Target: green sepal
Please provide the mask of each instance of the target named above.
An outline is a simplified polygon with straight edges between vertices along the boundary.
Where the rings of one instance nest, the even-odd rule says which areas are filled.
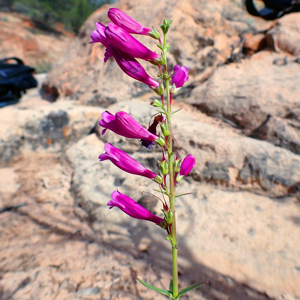
[[[160,34],[159,33],[155,28],[151,28],[153,29],[147,34],[153,38],[158,40],[160,38]]]
[[[161,172],[163,175],[167,175],[169,171],[169,165],[167,161],[165,160],[161,161],[163,162],[158,162]]]
[[[172,224],[172,223],[174,219],[174,214],[170,211],[163,211],[165,218],[165,219],[168,224]]]
[[[160,108],[164,111],[161,112],[164,114],[166,114],[166,110],[164,106],[162,105],[161,101],[155,98],[150,99],[152,100],[150,104],[151,105],[154,107],[159,108]]]
[[[181,164],[181,160],[177,159],[175,159],[174,164],[174,168],[173,166],[174,172],[179,173],[180,171]]]
[[[161,184],[163,183],[163,180],[161,176],[157,174],[155,178],[153,179],[156,183]]]
[[[175,300],[179,299],[179,297],[199,287],[205,283],[206,282],[201,282],[201,283],[191,286],[181,290],[178,294],[176,298],[175,299]]]
[[[168,125],[168,123],[162,123],[160,124],[162,132],[165,137],[170,135],[170,131]]]
[[[152,87],[152,89],[156,94],[160,96],[164,94],[164,87],[163,83],[160,83],[158,87],[156,87],[158,88]]]
[[[159,137],[155,142],[161,146],[164,146],[165,144],[165,140],[161,137]]]
[[[177,174],[176,181],[178,183],[180,183],[184,177],[183,175]]]
[[[139,282],[148,288],[168,297],[173,300],[174,299],[175,299],[172,294],[168,291],[167,290],[158,288],[152,285],[145,282],[138,278],[136,278]]]
[[[166,58],[163,56],[165,55],[161,56],[158,60],[157,58],[156,63],[159,63],[157,64],[164,66],[162,65],[166,65]]]

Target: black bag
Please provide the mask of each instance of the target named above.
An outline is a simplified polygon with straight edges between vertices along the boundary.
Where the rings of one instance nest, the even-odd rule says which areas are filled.
[[[33,76],[34,68],[24,65],[23,61],[15,57],[7,58],[0,61],[0,108],[10,104],[14,104],[18,102],[22,94],[28,89],[32,88],[37,87],[37,81]],[[14,60],[18,63],[14,64],[7,63],[8,60]]]
[[[260,10],[258,10],[254,4],[253,0],[246,0],[246,8],[248,12],[249,13],[254,16],[258,16],[263,18],[266,20],[273,20],[282,16],[288,13],[300,11],[300,0],[262,0],[265,6],[265,7]]]

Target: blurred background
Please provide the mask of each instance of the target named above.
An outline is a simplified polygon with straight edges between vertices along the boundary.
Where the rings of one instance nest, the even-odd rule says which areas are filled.
[[[54,29],[58,26],[63,26],[64,29],[73,33],[73,34],[77,34],[81,26],[91,13],[104,4],[117,2],[113,0],[74,0],[64,1],[56,0],[51,1],[41,0],[22,0],[18,1],[12,0],[1,0],[0,4],[1,6],[1,11],[8,12],[16,12],[28,16],[32,21],[36,23],[37,27],[41,27],[41,29]]]
[[[174,133],[182,158],[191,153],[196,157],[197,163],[191,174],[182,181],[178,193],[192,193],[178,200],[179,265],[181,288],[206,280],[211,282],[181,299],[286,300],[300,299],[300,110],[300,11],[271,5],[278,1],[253,1],[255,10],[239,0],[142,0],[121,0],[117,2],[79,0],[65,1],[0,1],[0,59],[16,57],[35,70],[21,68],[35,78],[37,86],[21,91],[20,97],[7,92],[13,101],[1,100],[0,119],[0,300],[143,299],[164,299],[140,285],[133,279],[135,275],[161,288],[168,288],[171,268],[169,243],[164,240],[165,233],[153,224],[132,219],[117,209],[109,210],[107,206],[111,193],[116,189],[132,198],[155,214],[161,216],[161,202],[151,195],[156,185],[150,181],[122,172],[109,162],[99,162],[98,157],[104,150],[104,144],[108,142],[121,149],[150,169],[158,172],[157,161],[162,153],[157,146],[150,150],[141,147],[139,141],[122,138],[108,131],[102,136],[98,123],[104,109],[114,113],[122,110],[128,112],[146,128],[156,111],[149,103],[153,93],[148,87],[124,74],[113,59],[103,62],[105,47],[99,43],[89,44],[96,22],[108,23],[107,11],[111,7],[117,7],[145,26],[158,29],[164,19],[174,19],[167,39],[171,47],[168,58],[169,72],[177,64],[189,67],[189,79],[173,101],[174,109],[182,109],[174,117]],[[158,54],[154,39],[144,36],[135,37]],[[155,67],[145,62],[141,62],[150,76],[158,80]],[[1,64],[0,83],[4,83],[7,64]],[[16,66],[19,61],[9,61]]]

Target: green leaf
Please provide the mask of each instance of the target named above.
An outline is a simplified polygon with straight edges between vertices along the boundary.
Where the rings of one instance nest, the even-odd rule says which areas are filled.
[[[180,194],[175,196],[175,198],[177,198],[183,196],[190,195],[193,193],[183,193],[185,194]]]
[[[199,287],[205,283],[206,282],[201,282],[201,283],[191,286],[181,290],[178,294],[178,297],[177,295],[176,300],[180,298],[179,297]]]
[[[164,289],[161,289],[154,286],[145,282],[138,278],[136,278],[139,282],[148,288],[153,290],[163,295],[170,297],[172,299],[174,299],[173,295],[168,291]]]
[[[180,111],[182,108],[179,108],[179,109],[173,112],[172,111],[172,115]]]
[[[164,51],[164,49],[162,45],[158,44],[155,45],[162,51]]]
[[[172,295],[173,293],[173,279],[170,280],[169,291]],[[169,297],[169,300],[172,300],[172,297]]]
[[[161,190],[153,189],[154,191],[165,194],[165,195],[170,196],[170,194],[166,192]]]

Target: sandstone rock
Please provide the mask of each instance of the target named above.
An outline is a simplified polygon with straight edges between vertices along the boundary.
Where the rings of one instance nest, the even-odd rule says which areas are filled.
[[[244,12],[241,7],[231,1],[220,2],[216,1],[201,1],[195,2],[191,0],[183,2],[177,1],[166,7],[166,3],[159,1],[140,3],[132,0],[119,2],[115,5],[146,26],[151,28],[153,26],[158,27],[161,23],[163,18],[173,18],[173,24],[169,40],[171,46],[169,67],[172,68],[176,64],[182,64],[190,67],[190,78],[204,78],[202,73],[206,68],[215,67],[219,64],[225,62],[229,54],[230,44],[235,42],[239,39],[238,34],[248,27]],[[95,23],[100,22],[104,24],[108,24],[107,12],[108,6],[103,6],[88,19],[83,26],[76,41],[72,44],[59,64],[50,73],[43,89],[64,96],[69,96],[73,99],[79,99],[80,103],[94,105],[98,105],[106,107],[122,99],[126,100],[129,96],[133,98],[150,96],[149,88],[123,74],[115,62],[111,60],[103,64],[104,46],[97,44],[89,45],[91,31],[95,30]],[[143,37],[136,37],[153,51],[159,52],[151,38]],[[152,77],[156,78],[156,72],[154,68],[147,66],[146,69]],[[111,78],[104,81],[103,78]]]
[[[0,179],[1,177],[0,186],[0,209],[5,205],[3,204],[10,205],[10,202],[9,202],[16,193],[20,186],[18,182],[18,176],[14,169],[12,168],[0,168]]]
[[[61,102],[52,105],[44,102],[38,109],[24,107],[24,103],[9,107],[4,108],[0,110],[0,117],[3,123],[0,130],[0,158],[1,164],[7,163],[14,155],[19,154],[26,149],[32,151],[41,148],[47,151],[61,151],[68,143],[73,142],[88,134],[97,122],[101,115],[102,109],[76,106],[69,102]]]
[[[73,38],[59,32],[55,35],[44,32],[35,28],[29,18],[23,15],[0,12],[0,25],[1,29],[0,36],[1,47],[0,52],[0,59],[4,58],[14,56],[24,60],[25,63],[35,67],[37,72],[48,72],[51,67],[64,52],[66,47]],[[38,31],[38,35],[34,33]]]
[[[299,281],[296,268],[300,262],[297,255],[300,249],[296,240],[290,240],[288,232],[296,236],[300,234],[300,230],[296,220],[298,208],[295,198],[288,197],[287,189],[289,185],[300,182],[300,158],[287,150],[276,147],[268,143],[241,136],[228,126],[212,126],[211,121],[204,115],[182,111],[174,117],[175,138],[180,141],[181,153],[193,153],[197,159],[197,165],[191,177],[187,177],[180,188],[179,194],[190,190],[192,194],[178,199],[178,220],[180,224],[178,231],[183,244],[179,246],[180,252],[181,273],[194,272],[201,264],[222,274],[228,275],[247,286],[251,286],[275,299],[292,295],[299,297],[298,288]],[[75,205],[86,212],[95,228],[113,244],[129,248],[133,245],[142,251],[146,251],[160,263],[168,260],[168,247],[158,241],[162,238],[160,228],[149,229],[152,224],[146,224],[133,220],[116,208],[109,211],[106,205],[113,190],[117,189],[135,199],[139,198],[142,191],[150,192],[155,186],[151,181],[132,175],[125,174],[108,161],[98,163],[95,158],[103,151],[104,144],[94,134],[80,141],[66,152],[68,160],[72,163],[74,170],[72,190],[75,198]],[[113,106],[108,109],[113,112],[125,107],[141,122],[146,116],[140,113],[153,111],[146,103],[135,101],[127,101]],[[130,155],[151,169],[148,159],[156,155],[155,149],[145,152],[140,149]],[[264,193],[264,196],[255,195],[242,189]],[[107,132],[104,137],[110,142],[113,135]],[[160,215],[161,203],[157,202],[156,213]],[[216,189],[215,184],[224,185],[224,189]],[[153,243],[149,245],[145,239],[147,235]],[[119,146],[125,143],[119,141]],[[205,182],[213,184],[209,186]]]
[[[260,33],[262,34],[248,34],[244,36],[245,39],[243,45],[243,50],[247,55],[251,55],[267,47],[267,43],[265,35],[265,34]]]
[[[300,105],[297,96],[300,92],[298,83],[299,77],[297,76],[298,64],[294,62],[281,66],[274,66],[272,62],[280,57],[276,54],[269,55],[267,52],[260,52],[253,56],[248,60],[238,63],[219,67],[205,83],[192,91],[191,96],[187,101],[194,106],[203,112],[211,116],[222,117],[230,121],[244,129],[246,134],[251,134],[252,131],[264,125],[267,120],[268,115],[278,118],[285,124],[285,130],[281,130],[276,124],[270,122],[269,126],[273,128],[268,130],[274,133],[275,136],[278,132],[278,137],[271,137],[272,133],[266,139],[272,142],[276,145],[280,145],[296,153],[300,151],[298,138],[300,134],[299,131],[299,123],[296,119],[292,121],[285,119]],[[291,141],[291,136],[295,137],[295,141]]]
[[[276,24],[272,29],[268,31],[267,36],[267,41],[270,46],[275,48],[275,50],[285,52],[295,56],[300,55],[300,13],[292,13],[285,16],[277,20]]]

